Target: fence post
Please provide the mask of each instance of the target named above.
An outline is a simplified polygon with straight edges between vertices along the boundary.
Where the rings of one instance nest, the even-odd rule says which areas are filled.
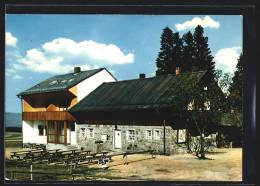
[[[31,182],[33,179],[33,175],[32,170],[33,172],[33,167],[31,163],[30,167],[31,171]]]

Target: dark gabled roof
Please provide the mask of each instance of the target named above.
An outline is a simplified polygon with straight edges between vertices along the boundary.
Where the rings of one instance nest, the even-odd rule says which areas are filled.
[[[17,96],[27,95],[32,94],[43,93],[52,92],[63,91],[68,89],[74,86],[84,80],[103,70],[106,68],[102,68],[98,69],[90,70],[86,71],[82,71],[76,74],[72,73],[67,74],[59,75],[54,76],[34,86],[18,94]]]
[[[188,73],[184,73],[176,75],[169,75],[150,78],[127,80],[114,82],[104,83],[83,99],[69,110],[72,114],[74,112],[95,111],[107,111],[126,110],[145,109],[164,108],[168,108],[172,102],[173,96],[179,85],[189,86],[193,80],[199,80],[205,75],[206,71],[199,71],[201,72]]]

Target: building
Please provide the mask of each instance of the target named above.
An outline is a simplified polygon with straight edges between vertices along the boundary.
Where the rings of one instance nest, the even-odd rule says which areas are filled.
[[[68,111],[71,107],[75,105],[100,85],[104,82],[116,81],[116,80],[107,69],[103,68],[85,71],[81,71],[80,67],[75,67],[73,73],[54,76],[16,95],[22,100],[22,138],[23,144],[32,143],[36,143],[47,144],[47,148],[63,148],[69,145],[76,145],[75,118]]]
[[[76,134],[77,145],[87,147],[94,151],[109,150],[148,150],[153,149],[162,154],[167,154],[186,153],[188,149],[193,149],[198,148],[197,144],[199,138],[190,136],[191,133],[188,121],[180,121],[177,117],[172,115],[174,107],[174,95],[181,86],[189,88],[193,82],[198,82],[204,92],[212,89],[208,86],[209,80],[207,71],[201,71],[190,73],[178,73],[174,75],[168,75],[149,78],[145,78],[145,74],[141,74],[139,79],[128,80],[104,83],[75,105],[69,109],[69,113],[71,113],[76,120],[76,126],[75,130]],[[214,141],[216,136],[214,134],[207,137],[208,141]],[[210,101],[208,101],[204,109],[209,111],[210,107]],[[187,109],[191,108],[187,104]]]

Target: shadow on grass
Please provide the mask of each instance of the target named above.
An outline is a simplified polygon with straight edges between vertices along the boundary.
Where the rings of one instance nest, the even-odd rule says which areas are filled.
[[[212,152],[206,152],[206,154],[212,155],[219,154],[223,154],[228,152],[218,152],[214,151]]]
[[[198,157],[199,160],[213,160],[215,159],[204,157],[206,158]]]

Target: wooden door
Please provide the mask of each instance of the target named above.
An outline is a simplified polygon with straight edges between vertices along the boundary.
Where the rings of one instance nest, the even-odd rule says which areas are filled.
[[[63,121],[47,121],[47,143],[63,144],[67,145],[67,122]]]
[[[115,130],[114,133],[114,148],[118,148],[121,149],[122,147],[122,140],[120,139],[122,139],[121,135],[121,131],[119,130]]]

